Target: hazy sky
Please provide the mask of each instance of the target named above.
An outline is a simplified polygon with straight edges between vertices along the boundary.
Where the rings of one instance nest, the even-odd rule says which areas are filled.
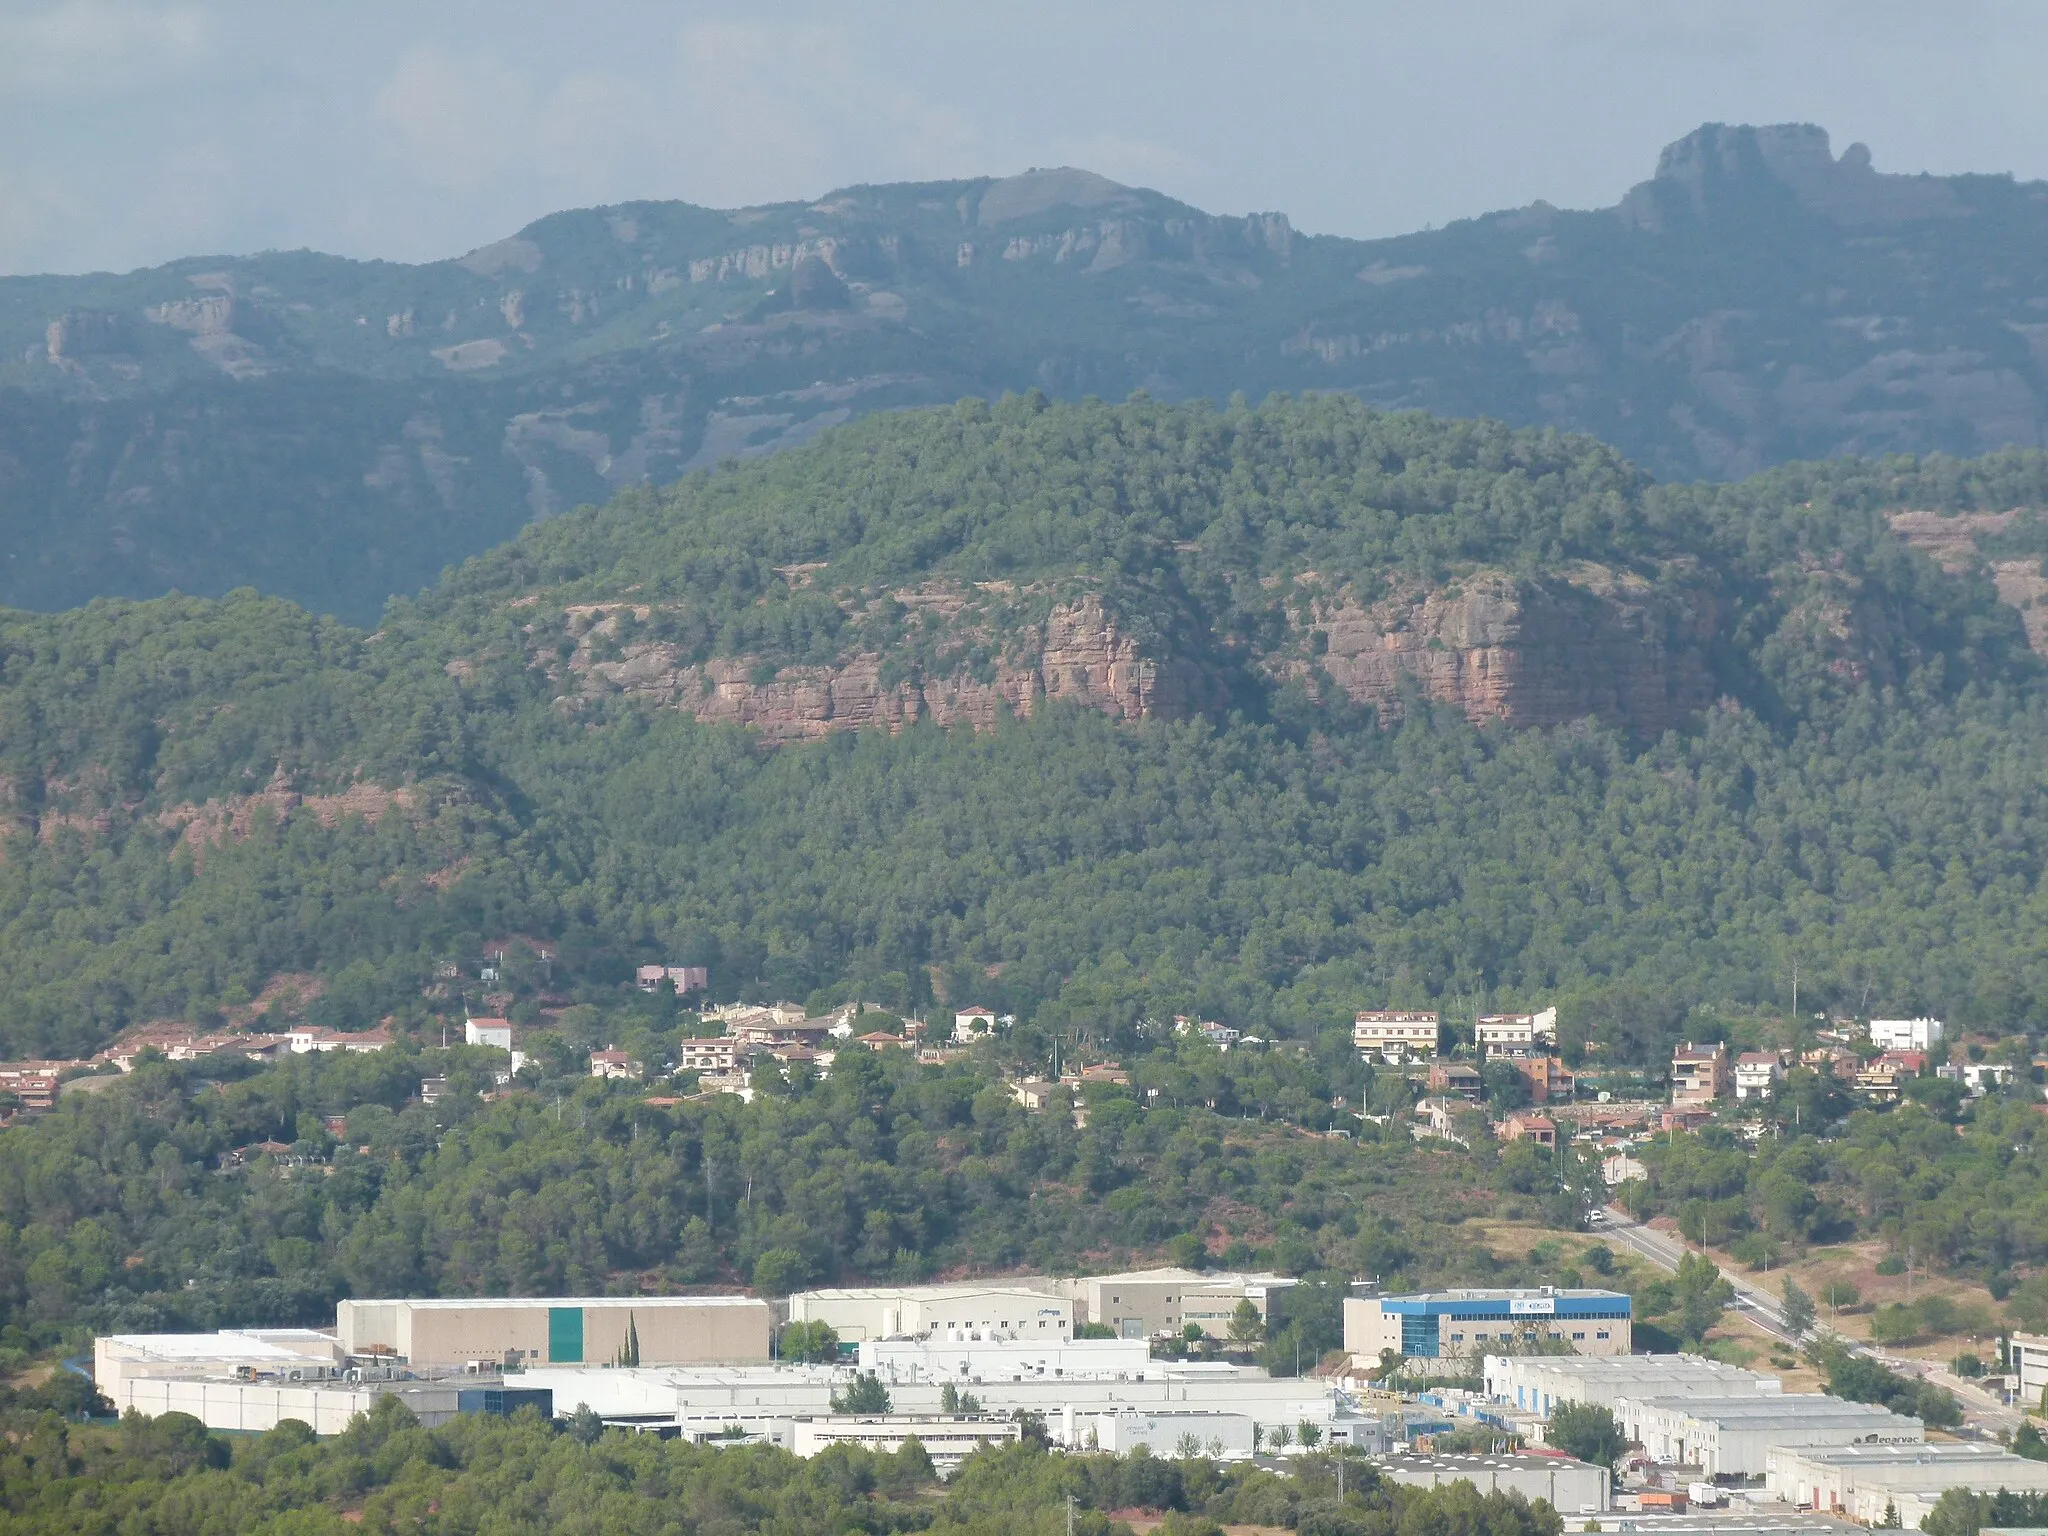
[[[1040,0],[1027,4],[644,0],[0,0],[0,272],[126,268],[185,254],[300,247],[412,260],[463,252],[556,208],[636,198],[681,198],[724,206],[815,195],[845,183],[1011,172],[1035,165],[1080,164],[1223,213],[1280,209],[1309,231],[1376,236],[1543,198],[1568,207],[1608,204],[1651,171],[1659,147],[1702,122],[1812,121],[1872,147],[1880,170],[2048,172],[2048,4],[2033,0],[1334,0]]]

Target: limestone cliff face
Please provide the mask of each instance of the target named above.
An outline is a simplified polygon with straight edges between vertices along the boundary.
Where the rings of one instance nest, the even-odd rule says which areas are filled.
[[[1003,710],[1028,717],[1042,700],[1072,699],[1119,719],[1185,718],[1221,703],[1222,687],[1198,665],[1179,658],[1147,656],[1093,596],[1057,606],[1036,630],[1010,640],[1001,659],[978,673],[963,668],[940,676],[920,675],[879,654],[853,654],[829,666],[791,666],[767,673],[753,657],[718,658],[701,664],[683,662],[675,646],[657,642],[628,645],[621,660],[594,661],[579,653],[568,666],[579,691],[588,697],[616,691],[682,710],[704,721],[748,725],[773,742],[813,739],[837,731],[879,726],[893,731],[917,720],[982,727],[994,724]]]
[[[1480,572],[1440,589],[1410,587],[1368,604],[1347,593],[1317,604],[1311,614],[1306,652],[1284,660],[1275,670],[1317,686],[1320,672],[1356,703],[1372,705],[1385,717],[1398,717],[1409,680],[1425,697],[1454,706],[1473,722],[1498,721],[1517,728],[1554,726],[1590,715],[1644,734],[1658,734],[1712,703],[1716,692],[1705,649],[1719,628],[1719,605],[1710,586],[1657,592],[1644,580],[1589,567],[1558,583],[1530,583],[1501,572]]]

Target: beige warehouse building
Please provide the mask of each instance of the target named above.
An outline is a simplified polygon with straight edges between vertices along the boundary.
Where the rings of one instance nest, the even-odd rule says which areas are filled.
[[[1296,1282],[1273,1274],[1206,1273],[1177,1268],[1162,1268],[1086,1278],[1084,1286],[1091,1321],[1110,1327],[1118,1338],[1139,1339],[1180,1332],[1191,1324],[1213,1337],[1226,1338],[1238,1305],[1249,1300],[1262,1322],[1268,1319],[1270,1298]]]
[[[486,1362],[493,1365],[608,1364],[621,1360],[630,1334],[637,1338],[638,1363],[647,1366],[744,1363],[768,1360],[773,1318],[765,1301],[728,1295],[647,1297],[344,1300],[338,1306],[337,1335],[349,1356],[389,1356],[416,1366]]]

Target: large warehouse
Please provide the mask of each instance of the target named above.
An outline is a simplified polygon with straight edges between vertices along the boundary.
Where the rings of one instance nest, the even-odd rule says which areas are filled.
[[[1371,1362],[1390,1349],[1426,1372],[1431,1361],[1442,1360],[1448,1369],[1485,1354],[1489,1345],[1531,1339],[1567,1344],[1577,1354],[1593,1356],[1628,1355],[1632,1346],[1632,1301],[1629,1295],[1605,1290],[1548,1288],[1501,1290],[1458,1289],[1408,1295],[1346,1299],[1344,1306],[1344,1344],[1349,1352]]]
[[[579,1298],[480,1298],[344,1300],[338,1306],[337,1331],[344,1352],[355,1357],[387,1356],[414,1366],[456,1366],[478,1361],[495,1367],[626,1363],[632,1353],[643,1366],[758,1362],[769,1359],[772,1318],[766,1302],[736,1295]]]
[[[1699,1468],[1706,1478],[1764,1475],[1767,1453],[1774,1448],[1820,1448],[1870,1444],[1914,1444],[1924,1441],[1923,1423],[1876,1406],[1819,1394],[1750,1395],[1735,1397],[1663,1396],[1619,1399],[1612,1410],[1624,1434],[1656,1462]]]
[[[1864,1445],[1826,1449],[1784,1448],[1767,1453],[1766,1490],[1769,1497],[1870,1525],[1890,1524],[1889,1513],[1904,1530],[1916,1530],[1946,1490],[1958,1488],[1974,1492],[2048,1493],[2048,1463],[2025,1459],[1996,1446],[1966,1442],[1930,1442],[1914,1445]]]
[[[1547,1417],[1558,1402],[1576,1402],[1612,1408],[1622,1399],[1716,1398],[1777,1395],[1782,1389],[1781,1380],[1698,1356],[1680,1354],[1672,1356],[1486,1356],[1482,1368],[1485,1394],[1493,1400]]]
[[[1520,1452],[1500,1454],[1393,1455],[1375,1462],[1377,1469],[1392,1481],[1428,1489],[1460,1481],[1470,1481],[1482,1493],[1519,1493],[1528,1500],[1546,1499],[1560,1514],[1595,1514],[1610,1508],[1610,1470],[1558,1455]]]

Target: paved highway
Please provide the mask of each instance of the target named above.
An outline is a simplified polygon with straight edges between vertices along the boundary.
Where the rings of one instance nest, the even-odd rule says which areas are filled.
[[[1942,1368],[1915,1360],[1908,1368],[1867,1345],[1817,1323],[1815,1333],[1834,1339],[1853,1353],[1872,1359],[1901,1375],[1923,1376],[1950,1391],[1964,1408],[1966,1421],[1991,1431],[2010,1434],[2021,1421],[2019,1414],[1979,1387]],[[1682,1239],[1638,1223],[1620,1207],[1609,1206],[1604,1219],[1588,1229],[1668,1270],[1675,1271],[1685,1252],[1693,1251]],[[1723,1269],[1722,1273],[1736,1292],[1736,1307],[1766,1334],[1792,1347],[1798,1343],[1784,1322],[1780,1298],[1749,1277]]]

